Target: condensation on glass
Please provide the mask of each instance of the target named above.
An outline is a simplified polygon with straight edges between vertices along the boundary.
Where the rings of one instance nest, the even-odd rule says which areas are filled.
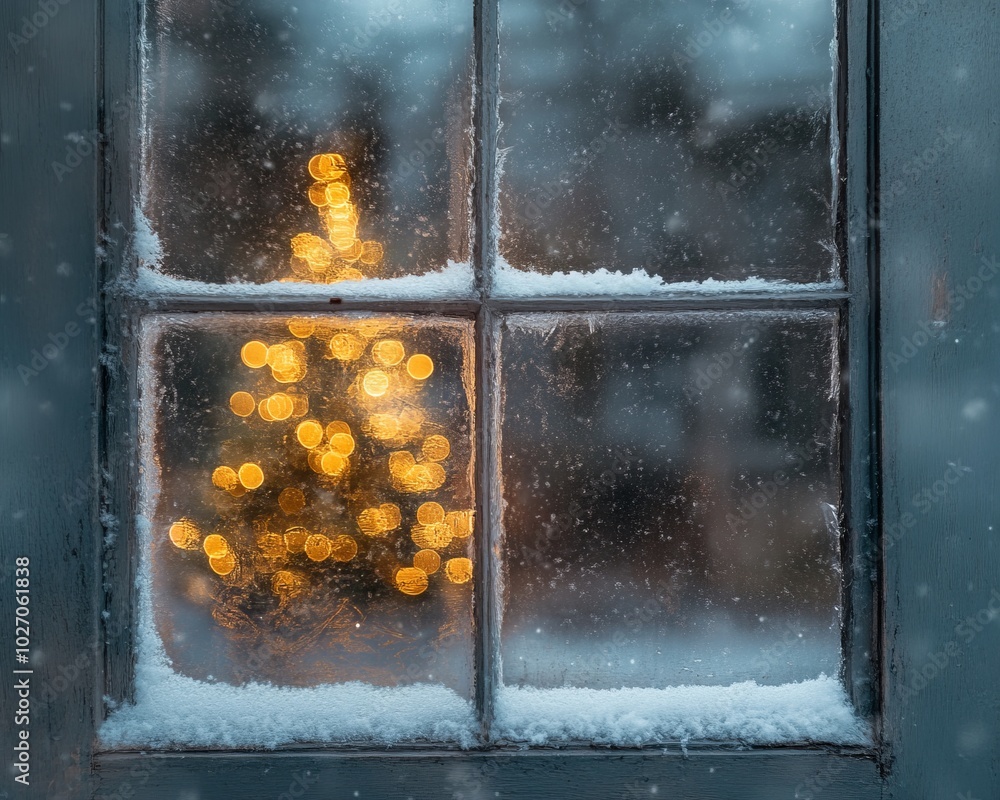
[[[507,686],[608,688],[730,683],[746,680],[775,684],[838,673],[841,654],[841,609],[838,314],[832,311],[774,312],[719,313],[529,314],[507,316],[500,329],[500,477],[502,488],[502,675]]]
[[[384,315],[277,316],[224,314],[151,316],[144,324],[146,366],[141,380],[146,481],[142,509],[151,522],[149,562],[156,629],[175,671],[194,678],[240,684],[255,680],[293,686],[361,680],[377,686],[435,682],[471,698],[473,669],[472,577],[473,573],[473,333],[469,322]]]
[[[540,272],[642,269],[667,281],[762,278],[809,282],[829,280],[834,274],[831,215],[831,86],[833,67],[834,11],[830,0],[715,2],[711,0],[537,3],[532,0],[505,0],[501,5],[500,103],[502,161],[499,199],[502,255],[513,267]]]
[[[366,277],[392,277],[438,270],[451,261],[469,260],[469,166],[471,159],[472,4],[455,0],[392,0],[377,4],[354,0],[294,4],[285,0],[249,0],[240,3],[151,0],[146,9],[150,49],[146,63],[144,209],[163,247],[162,270],[171,276],[205,282],[336,281]],[[320,153],[341,155],[359,242],[375,242],[385,250],[367,263],[351,252],[346,267],[317,274],[293,269],[291,238],[301,233],[325,236],[332,223],[349,220],[324,218],[331,206],[347,209],[341,188],[325,198],[308,161]]]

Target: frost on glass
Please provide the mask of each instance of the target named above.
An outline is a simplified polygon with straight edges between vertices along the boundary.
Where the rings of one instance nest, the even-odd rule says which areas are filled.
[[[748,680],[771,685],[838,674],[841,648],[841,581],[839,527],[837,314],[833,312],[512,315],[502,325],[500,350],[502,391],[499,452],[503,501],[502,673],[507,686],[613,688],[727,684]]]
[[[504,149],[499,199],[502,255],[512,267],[544,273],[605,268],[627,272],[638,269],[669,282],[766,278],[815,283],[831,278],[832,257],[830,116],[834,19],[831,0],[636,1],[538,3],[533,0],[506,0],[501,5],[501,145]]]
[[[285,280],[315,283],[421,274],[468,260],[472,13],[470,3],[342,0],[321,3],[256,0],[211,3],[188,0],[156,0],[148,4],[149,52],[146,69],[144,210],[163,247],[161,270],[173,277],[216,283]],[[310,250],[325,266],[304,258],[305,244],[291,245],[298,234],[320,237]],[[339,156],[340,162],[310,168],[310,158],[320,155]]]
[[[192,678],[236,684],[258,681],[294,687],[358,680],[378,687],[433,682],[470,697],[472,681],[472,332],[465,322],[381,316],[317,316],[302,318],[216,314],[154,318],[150,325],[141,405],[147,421],[144,510],[151,523],[149,562],[155,626],[174,671]]]

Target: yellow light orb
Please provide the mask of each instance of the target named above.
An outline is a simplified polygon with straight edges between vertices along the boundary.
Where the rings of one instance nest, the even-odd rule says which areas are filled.
[[[400,592],[407,595],[414,596],[422,594],[428,588],[428,578],[427,573],[418,568],[412,567],[404,567],[397,570],[394,577],[395,583]]]
[[[211,569],[217,574],[221,576],[226,576],[233,572],[236,566],[236,560],[235,556],[232,552],[228,552],[221,556],[213,557],[209,557],[209,564]]]
[[[329,180],[331,176],[346,168],[346,164],[342,155],[333,153],[326,153],[313,156],[308,163],[308,172],[315,180]]]
[[[427,525],[418,525],[411,528],[411,539],[419,548],[440,550],[447,547],[453,539],[453,535],[449,526],[442,523],[436,523]]]
[[[238,391],[231,395],[229,403],[232,412],[241,417],[251,416],[256,408],[256,403],[253,396],[249,393],[244,391]]]
[[[357,543],[351,536],[345,535],[338,535],[331,540],[331,558],[336,561],[345,563],[351,561],[356,555],[358,551],[358,547]]]
[[[258,405],[258,412],[261,418],[267,421],[271,422],[275,421],[273,416],[270,414],[268,402],[270,398],[263,398]]]
[[[359,259],[366,264],[372,265],[376,264],[382,260],[384,256],[384,250],[382,244],[377,241],[364,241],[362,247],[362,251]]]
[[[331,206],[342,206],[348,203],[351,194],[349,189],[345,184],[338,181],[327,184],[325,189],[326,203]]]
[[[339,420],[328,423],[326,430],[326,436],[331,440],[336,434],[344,434],[351,435],[351,431],[350,427],[346,422]]]
[[[431,435],[425,439],[422,445],[422,452],[425,458],[431,461],[436,462],[446,459],[450,454],[450,443],[447,438],[441,435]]]
[[[205,538],[202,546],[204,551],[209,558],[218,558],[224,556],[230,552],[229,544],[225,538],[218,534],[211,534]]]
[[[190,520],[186,518],[182,518],[170,526],[168,534],[171,541],[176,547],[183,549],[197,549],[200,536],[200,532],[196,525]]]
[[[379,506],[385,521],[385,530],[390,531],[396,529],[401,525],[402,519],[400,510],[397,505],[390,503],[384,503]]]
[[[446,479],[446,474],[443,467],[440,464],[431,462],[424,465],[426,472],[428,483],[431,489],[438,489],[443,485]]]
[[[462,584],[468,582],[472,576],[472,563],[470,559],[462,557],[449,559],[444,566],[444,574],[450,582],[457,584]]]
[[[325,560],[331,555],[332,549],[332,545],[330,539],[322,534],[312,534],[306,541],[304,547],[305,554],[310,560],[318,562]]]
[[[335,452],[345,457],[350,455],[354,452],[356,444],[354,438],[348,433],[335,433],[330,437],[329,442],[331,449]]]
[[[380,535],[388,529],[387,522],[381,508],[366,508],[358,516],[357,521],[359,529],[365,534],[371,536],[375,536]]]
[[[301,594],[304,589],[305,581],[299,576],[292,572],[285,570],[279,570],[273,575],[271,584],[273,593],[284,599],[292,598]]]
[[[474,527],[474,511],[467,510],[450,512],[446,514],[444,522],[449,526],[456,538],[466,538],[472,534]]]
[[[400,477],[410,470],[416,463],[412,454],[407,451],[398,451],[390,454],[388,463],[390,472],[394,477]]]
[[[400,341],[391,339],[377,341],[372,349],[372,354],[375,361],[384,366],[393,366],[400,363],[406,354],[403,345]]]
[[[294,405],[290,396],[282,392],[278,392],[267,399],[267,411],[274,420],[282,421],[290,417],[294,409]]]
[[[227,466],[220,466],[213,471],[212,476],[212,481],[215,486],[222,489],[227,490],[231,489],[237,485],[239,481],[236,471]]]
[[[407,371],[410,376],[417,380],[425,380],[433,373],[434,367],[433,361],[429,356],[422,354],[417,354],[410,357],[407,363]]]
[[[330,351],[334,358],[343,361],[351,361],[355,360],[361,356],[364,350],[364,344],[359,338],[348,333],[337,333],[331,338],[329,347]]]
[[[421,525],[429,525],[443,522],[445,518],[445,512],[442,506],[436,502],[427,502],[418,507],[416,514],[417,520]]]
[[[245,488],[253,490],[259,487],[263,483],[264,477],[263,472],[259,465],[252,463],[245,463],[240,468],[238,472],[239,481]]]
[[[305,415],[309,409],[308,395],[297,394],[289,394],[293,405],[292,416],[297,418]]]
[[[299,526],[295,526],[287,529],[283,536],[286,549],[291,553],[302,553],[310,534],[308,530]]]
[[[429,575],[434,573],[439,569],[441,561],[439,554],[435,551],[431,549],[424,549],[417,552],[413,558],[413,566],[423,571]]]
[[[311,419],[300,422],[296,428],[296,435],[297,439],[302,446],[311,449],[320,445],[323,439],[324,431],[322,424],[316,420]]]
[[[309,186],[307,192],[308,198],[311,204],[318,207],[322,207],[328,204],[326,193],[327,184],[323,181],[318,181]]]
[[[315,330],[315,322],[307,318],[292,318],[288,320],[287,325],[290,333],[297,338],[307,338],[312,335]]]
[[[290,515],[297,514],[304,508],[306,501],[305,495],[300,489],[293,487],[287,487],[280,492],[278,499],[279,506],[285,514]]]
[[[380,397],[386,394],[389,386],[389,378],[387,374],[381,370],[370,370],[365,375],[363,379],[363,387],[365,392],[372,397]]]
[[[246,366],[256,369],[264,366],[266,362],[268,347],[265,343],[256,340],[252,340],[243,345],[241,352],[241,359]]]
[[[322,454],[320,461],[320,465],[323,473],[330,476],[339,476],[346,468],[348,464],[347,460],[338,453],[332,451],[328,451]]]

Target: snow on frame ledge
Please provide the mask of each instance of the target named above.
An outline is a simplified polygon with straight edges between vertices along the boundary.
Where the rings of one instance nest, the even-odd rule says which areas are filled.
[[[709,278],[703,281],[668,282],[639,268],[628,273],[600,268],[587,272],[575,271],[547,274],[514,268],[500,255],[494,275],[492,295],[499,298],[514,298],[588,296],[638,297],[649,296],[742,294],[751,293],[801,293],[843,290],[844,284],[839,280],[809,283],[798,283],[781,280],[754,277],[733,281],[722,281]]]
[[[871,737],[867,724],[858,718],[840,682],[822,674],[816,679],[775,686],[763,686],[750,681],[724,686],[681,686],[666,688],[628,688],[609,690],[574,688],[541,689],[501,687],[497,700],[494,736],[502,740],[537,745],[582,741],[603,745],[633,747],[671,742],[720,741],[759,745],[814,743],[870,746]]]
[[[415,741],[448,742],[466,748],[474,745],[477,726],[471,702],[444,686],[425,684],[385,688],[357,682],[309,687],[281,687],[265,683],[252,683],[242,686],[201,681],[175,673],[166,655],[154,624],[148,559],[144,555],[137,578],[139,602],[136,642],[135,702],[112,709],[99,731],[100,744],[110,749],[178,748],[271,749],[294,743],[339,743],[389,745]],[[147,553],[151,526],[144,516],[136,520],[143,553]]]
[[[344,299],[411,300],[469,299],[475,295],[473,272],[469,263],[448,261],[447,266],[435,272],[384,279],[373,278],[357,281],[345,281],[334,284],[317,284],[288,281],[274,281],[260,284],[239,282],[216,284],[177,278],[164,274],[144,264],[139,267],[137,278],[132,287],[136,294],[143,297],[154,297],[180,296],[201,298],[234,297],[303,299],[336,297]]]

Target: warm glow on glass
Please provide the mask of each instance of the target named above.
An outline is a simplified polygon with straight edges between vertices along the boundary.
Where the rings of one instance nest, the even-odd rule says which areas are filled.
[[[221,576],[226,576],[233,572],[237,563],[235,555],[231,552],[227,552],[223,555],[215,557],[209,557],[209,564],[211,569],[217,574]]]
[[[233,413],[241,417],[246,417],[252,415],[256,407],[256,402],[250,393],[243,391],[238,391],[230,396],[230,407]]]
[[[287,529],[284,535],[284,540],[286,548],[290,553],[302,553],[304,549],[306,542],[310,535],[308,530],[299,526],[295,526]]]
[[[440,566],[441,559],[438,553],[432,549],[424,549],[417,552],[413,558],[413,566],[429,575],[436,573]]]
[[[333,336],[330,341],[330,350],[333,357],[343,361],[352,361],[358,359],[364,351],[364,343],[357,337],[347,333],[338,333]]]
[[[286,570],[280,570],[274,573],[271,583],[273,593],[283,599],[290,599],[299,595],[303,592],[305,583],[301,576]]]
[[[312,319],[304,318],[293,318],[288,321],[287,326],[291,334],[298,338],[307,338],[313,334],[316,326]]]
[[[238,479],[236,471],[229,467],[225,466],[220,466],[213,471],[212,476],[213,485],[224,490],[230,490],[238,484]]]
[[[225,538],[218,534],[211,534],[205,538],[202,546],[205,553],[211,558],[216,558],[224,556],[230,552],[229,544]]]
[[[405,567],[397,570],[394,577],[395,583],[400,592],[407,595],[414,596],[422,594],[428,587],[428,577],[426,572],[418,568],[412,567],[407,568]]]
[[[345,563],[351,561],[356,555],[358,551],[358,546],[356,541],[351,537],[347,535],[339,535],[330,540],[330,545],[331,549],[330,556],[334,561]]]
[[[238,472],[239,481],[245,488],[253,490],[259,487],[263,483],[264,477],[263,472],[257,464],[253,463],[245,463],[240,468]]]
[[[375,343],[372,349],[372,354],[376,362],[384,366],[394,366],[400,363],[404,359],[405,351],[402,343],[397,340],[382,340]]]
[[[450,453],[450,444],[447,438],[441,435],[433,435],[426,438],[422,445],[422,453],[426,459],[436,462],[446,459]]]
[[[387,392],[389,385],[389,377],[384,371],[376,369],[366,373],[363,380],[363,387],[366,393],[373,397],[381,397]]]
[[[305,495],[300,489],[293,487],[287,487],[280,492],[278,499],[278,504],[284,513],[290,515],[299,513],[304,508],[306,501]]]
[[[195,524],[190,520],[184,518],[172,524],[169,529],[169,537],[172,543],[177,547],[183,549],[197,549],[200,536],[200,532]]]
[[[443,523],[426,524],[411,527],[411,539],[419,548],[440,550],[447,547],[454,538],[450,527]]]
[[[472,563],[470,559],[462,557],[449,559],[445,564],[444,569],[445,575],[450,582],[460,584],[468,582],[472,576]]]
[[[407,363],[407,371],[410,376],[417,380],[426,380],[433,372],[434,367],[432,359],[428,356],[423,354],[417,354],[410,357]]]
[[[332,545],[330,539],[324,535],[320,534],[313,534],[307,538],[304,547],[305,554],[310,560],[318,562],[325,560],[329,557],[332,551]]]
[[[417,520],[421,525],[429,525],[443,522],[445,518],[445,512],[443,507],[437,502],[427,502],[418,507],[416,514]]]
[[[261,368],[266,364],[266,360],[268,349],[267,345],[259,341],[254,340],[246,343],[241,350],[241,359],[246,366],[253,368]]]
[[[300,423],[296,428],[296,435],[297,439],[302,446],[311,449],[319,446],[322,442],[324,434],[324,430],[322,424],[315,420],[307,420]]]

